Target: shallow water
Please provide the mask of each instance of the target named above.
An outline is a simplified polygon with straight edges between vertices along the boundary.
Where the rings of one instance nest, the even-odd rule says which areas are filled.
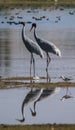
[[[62,11],[58,10],[60,9],[54,10],[49,10],[38,9],[32,10],[28,9],[24,10],[20,9],[12,9],[14,10],[10,10],[6,11],[6,10],[0,12],[0,76],[5,77],[25,76],[29,76],[30,59],[30,55],[28,51],[26,49],[22,41],[21,34],[22,26],[20,25],[9,24],[6,22],[10,21],[12,22],[13,21],[17,22],[21,21],[32,22],[36,22],[38,26],[37,30],[37,34],[41,37],[50,41],[54,43],[58,46],[61,51],[62,55],[62,58],[60,58],[52,54],[50,54],[52,60],[49,66],[49,71],[48,71],[51,78],[52,82],[60,81],[59,77],[62,75],[64,75],[70,77],[75,81],[75,12],[74,15],[70,15],[69,12],[74,12],[75,10],[75,9],[65,9]],[[34,55],[34,56],[36,60],[36,75],[39,76],[46,76],[45,70],[46,66],[46,55],[43,60],[38,56]],[[34,40],[33,34],[33,30],[31,33],[29,30],[31,28],[31,24],[27,24],[26,29],[26,33],[28,36]],[[42,16],[44,16],[46,17],[41,20],[37,20],[33,19],[33,16],[38,18]],[[59,21],[57,17],[61,17]],[[14,17],[12,20],[11,18],[14,16]]]
[[[75,90],[74,88],[70,88],[64,87],[66,88],[46,88],[38,89],[38,92],[36,88],[33,88],[32,93],[30,89],[31,88],[12,89],[4,90],[0,90],[0,124],[40,124],[57,123],[64,123],[71,124],[75,123],[75,96]],[[36,114],[35,116],[32,116],[30,109],[31,108],[34,112],[34,101],[35,101],[37,100],[39,101],[36,104],[35,108]],[[20,122],[18,120],[18,119],[22,119],[22,112],[21,110],[23,106],[23,112],[25,120],[26,121]],[[64,98],[65,95],[69,95],[71,97],[69,98]],[[39,96],[42,95],[40,99],[38,100]],[[40,93],[41,91],[41,94],[38,94]]]

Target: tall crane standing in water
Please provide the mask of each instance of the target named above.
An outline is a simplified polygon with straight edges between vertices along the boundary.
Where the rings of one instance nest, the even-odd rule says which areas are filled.
[[[60,52],[59,48],[55,47],[57,46],[51,42],[45,40],[37,36],[36,29],[37,26],[36,23],[33,23],[31,28],[30,31],[31,31],[33,27],[34,29],[34,36],[36,41],[43,51],[45,51],[47,58],[47,63],[46,72],[48,69],[49,64],[51,60],[51,59],[49,55],[49,53],[51,53],[56,54],[56,55],[61,57],[61,50]]]
[[[34,53],[38,55],[42,58],[44,57],[42,49],[36,44],[37,43],[33,41],[26,36],[25,31],[25,22],[21,22],[19,23],[23,25],[22,32],[22,39],[24,43],[24,44],[29,52],[31,53],[30,67],[30,77],[31,75],[31,67],[33,62],[34,75],[35,78],[35,60],[33,54]]]

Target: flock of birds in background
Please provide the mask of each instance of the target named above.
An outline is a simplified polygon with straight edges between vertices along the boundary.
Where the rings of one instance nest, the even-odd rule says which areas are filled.
[[[15,15],[7,16],[6,15],[4,19],[8,21],[1,20],[0,23],[4,24],[6,22],[8,24],[13,25],[11,24],[19,25],[19,22],[20,21],[23,19],[23,16],[20,15],[20,12],[16,12]],[[44,15],[39,17],[33,16],[32,19],[34,19],[36,21],[42,21],[44,19],[48,21],[50,20],[50,18]],[[27,10],[27,13],[39,13],[39,11],[38,10],[30,9],[32,10]],[[59,15],[60,16],[56,16],[56,20],[53,22],[57,23],[61,20],[61,16]],[[69,14],[70,15],[74,15],[75,13],[75,9],[74,11],[70,11]],[[61,8],[58,9],[61,11],[63,11],[65,9],[61,7]],[[16,18],[19,20],[18,22],[14,21],[15,17]],[[33,22],[31,21],[27,21],[28,24],[31,24]],[[46,9],[43,10],[46,11]],[[13,8],[12,7],[12,9],[13,9]]]

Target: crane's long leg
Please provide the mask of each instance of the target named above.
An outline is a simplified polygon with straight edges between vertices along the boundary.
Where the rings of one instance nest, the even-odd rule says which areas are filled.
[[[34,70],[33,74],[35,78],[35,60],[33,56],[33,54],[32,54],[33,66],[33,72]]]
[[[46,73],[48,71],[48,67],[51,60],[51,59],[48,53],[46,53],[47,57],[47,62]]]
[[[48,56],[48,67],[51,60],[50,56],[49,55],[50,54],[47,54]]]
[[[33,56],[31,52],[31,56],[30,65],[30,78],[31,76],[31,72],[32,64],[32,60]]]
[[[48,68],[46,72],[47,74],[47,82],[50,82],[51,80],[50,75],[49,77]]]

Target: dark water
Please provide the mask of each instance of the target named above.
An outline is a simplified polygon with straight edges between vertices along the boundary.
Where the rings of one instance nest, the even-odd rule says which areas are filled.
[[[54,43],[58,46],[61,51],[62,55],[62,57],[60,58],[52,54],[50,54],[52,59],[50,64],[48,73],[51,79],[51,82],[55,82],[62,81],[62,79],[58,78],[62,75],[63,75],[67,77],[72,78],[72,82],[75,82],[75,9],[65,9],[62,11],[58,9],[56,10],[49,10],[37,9],[33,10],[29,9],[21,10],[23,9],[15,9],[11,10],[5,10],[0,12],[0,75],[2,78],[9,77],[20,77],[25,77],[30,76],[29,68],[30,66],[30,55],[23,43],[21,35],[22,27],[21,25],[10,24],[8,23],[14,21],[17,23],[20,21],[25,21],[29,24],[26,25],[26,32],[27,36],[34,40],[33,31],[31,32],[28,30],[32,27],[31,26],[30,22],[36,22],[38,26],[37,29],[37,34],[41,37],[50,41]],[[34,99],[29,99],[31,96],[28,97],[29,101],[27,105],[23,107],[24,111],[24,115],[25,119],[24,124],[34,124],[55,123],[75,123],[75,116],[74,112],[75,104],[75,92],[74,88],[69,88],[69,90],[67,87],[60,89],[55,88],[51,96],[50,94],[50,90],[46,90],[45,93],[49,92],[48,93],[48,94],[43,95],[41,99],[36,103],[36,115],[32,117],[30,109],[34,110]],[[22,104],[26,96],[30,91],[30,89],[22,88],[20,89],[19,89],[0,90],[0,124],[21,124],[20,122],[15,119],[22,119],[22,115],[21,110]],[[39,56],[35,55],[34,55],[36,62],[36,76],[46,76],[46,70],[45,72],[46,64],[46,55],[42,60]],[[38,18],[39,19],[38,20],[33,19],[33,16]],[[41,20],[39,18],[42,16],[46,16]],[[35,100],[38,99],[38,94],[36,97],[35,95]],[[68,95],[70,98],[66,99],[68,98],[64,95]],[[40,92],[44,91],[43,90],[43,89],[39,91]],[[60,17],[60,20],[57,18]],[[33,90],[33,94],[34,96],[34,92]],[[62,100],[59,99],[64,99]]]
[[[0,90],[0,124],[40,124],[57,123],[64,123],[71,124],[75,123],[75,96],[75,90],[74,88],[70,88],[64,87],[66,88],[48,88],[36,89],[34,88],[31,93],[31,90],[28,88],[27,90],[26,88],[16,89]],[[37,101],[35,106],[35,110],[36,114],[34,117],[31,113],[30,108],[34,111],[34,102]],[[25,120],[23,122],[19,122],[18,119],[20,120],[24,117],[22,117],[22,113],[21,109],[23,108],[23,112]],[[67,95],[71,98],[65,98],[66,96],[64,95]],[[40,97],[42,98],[39,98]]]

